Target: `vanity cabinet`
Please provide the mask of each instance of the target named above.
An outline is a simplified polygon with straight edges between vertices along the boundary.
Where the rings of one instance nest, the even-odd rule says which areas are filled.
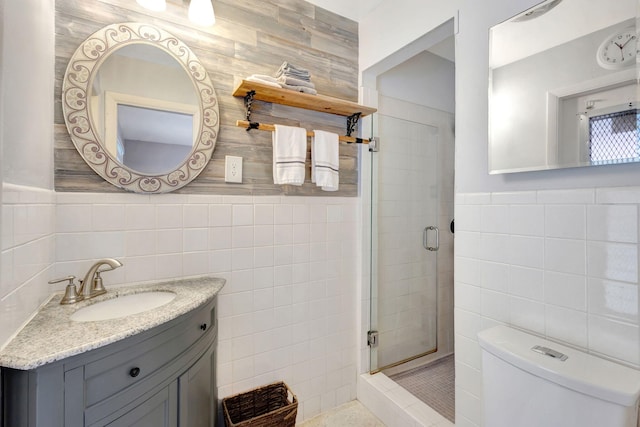
[[[216,315],[216,298],[208,303],[164,324],[109,345],[28,371],[9,369],[3,370],[3,407],[4,427],[65,427],[88,426],[184,427],[215,426],[216,403],[215,370],[217,330]],[[99,327],[99,322],[89,322],[86,327]]]
[[[121,427],[138,426],[146,426],[173,427],[177,426],[177,414],[178,412],[176,394],[176,384],[172,383],[171,385],[150,396],[143,396],[148,398],[143,403],[111,422],[104,423],[100,422],[92,425],[99,426]]]

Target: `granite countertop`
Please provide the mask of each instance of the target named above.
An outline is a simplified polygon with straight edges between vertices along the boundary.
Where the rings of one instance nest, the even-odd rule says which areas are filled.
[[[31,369],[104,346],[158,326],[205,304],[215,297],[225,284],[225,279],[208,276],[195,276],[185,278],[141,283],[109,288],[107,294],[69,305],[59,305],[63,293],[54,295],[0,352],[0,366],[23,370]],[[176,297],[168,303],[154,309],[120,318],[101,321],[79,322],[70,320],[70,316],[80,308],[102,301],[130,294],[142,293],[151,291],[168,291],[176,293]]]

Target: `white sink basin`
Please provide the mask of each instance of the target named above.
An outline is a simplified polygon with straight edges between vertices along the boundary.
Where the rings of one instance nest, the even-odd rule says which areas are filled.
[[[176,297],[176,293],[165,291],[151,291],[140,293],[120,296],[93,304],[82,308],[73,313],[70,317],[71,320],[81,322],[109,320],[123,317],[144,312],[161,306],[170,302]]]

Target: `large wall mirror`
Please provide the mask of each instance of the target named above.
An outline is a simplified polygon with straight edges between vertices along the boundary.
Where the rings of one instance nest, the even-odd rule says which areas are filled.
[[[141,193],[164,193],[178,189],[192,181],[205,167],[211,158],[219,130],[219,115],[217,98],[208,74],[191,50],[182,42],[167,32],[147,24],[125,23],[107,26],[92,35],[76,50],[69,63],[64,77],[62,91],[62,106],[66,125],[74,145],[87,164],[97,173],[110,183],[126,190]]]
[[[638,37],[636,21],[637,0],[548,0],[490,29],[489,136],[489,172],[493,174],[526,171],[635,162],[640,162],[640,125],[638,79]]]

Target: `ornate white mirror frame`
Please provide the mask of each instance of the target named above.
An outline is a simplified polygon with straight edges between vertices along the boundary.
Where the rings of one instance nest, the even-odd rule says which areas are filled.
[[[66,125],[73,143],[85,162],[98,174],[110,183],[118,187],[132,192],[149,194],[170,192],[185,186],[202,172],[210,160],[215,147],[219,128],[219,116],[218,103],[213,85],[205,69],[192,51],[181,41],[167,32],[151,25],[140,23],[121,23],[107,26],[88,37],[78,48],[72,56],[65,73],[62,86],[62,109]],[[152,175],[141,173],[126,166],[107,150],[96,129],[90,110],[92,105],[88,102],[93,81],[100,66],[108,56],[118,49],[128,45],[141,43],[154,46],[166,52],[180,64],[192,81],[200,106],[198,133],[194,133],[194,144],[188,156],[172,170]]]

